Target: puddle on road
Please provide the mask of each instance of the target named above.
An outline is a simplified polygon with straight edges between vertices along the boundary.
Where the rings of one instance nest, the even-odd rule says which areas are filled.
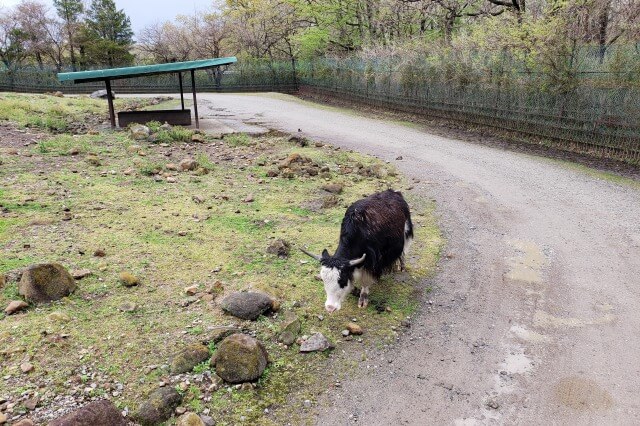
[[[535,327],[548,328],[558,328],[563,327],[565,328],[580,327],[591,325],[600,325],[611,324],[616,320],[616,316],[612,314],[605,314],[604,316],[592,319],[583,319],[568,317],[557,317],[541,310],[536,310],[534,314],[533,323]]]
[[[533,242],[515,240],[507,242],[516,250],[517,255],[509,259],[510,269],[504,276],[510,280],[533,284],[541,284],[543,279],[542,272],[545,262],[545,256],[540,248]]]
[[[609,393],[594,381],[589,379],[574,376],[561,379],[555,388],[556,396],[562,404],[576,410],[586,411],[587,410],[605,410],[613,407],[613,400]]]
[[[518,325],[513,325],[510,329],[510,333],[516,337],[526,342],[530,342],[534,343],[545,342],[549,340],[549,337],[535,332],[527,329],[525,327]]]

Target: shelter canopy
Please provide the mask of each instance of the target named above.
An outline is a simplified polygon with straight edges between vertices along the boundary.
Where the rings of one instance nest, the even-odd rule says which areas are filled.
[[[236,57],[224,57],[190,61],[128,67],[75,72],[58,73],[58,78],[61,82],[72,81],[76,84],[99,81],[105,81],[111,125],[115,127],[116,123],[111,86],[111,80],[131,78],[160,74],[173,73],[178,75],[182,110],[119,112],[119,123],[121,127],[134,120],[141,119],[148,121],[162,117],[162,119],[169,122],[174,120],[173,124],[191,124],[190,110],[185,109],[183,88],[182,73],[190,71],[196,127],[199,127],[194,71],[208,69],[231,64],[237,61]]]

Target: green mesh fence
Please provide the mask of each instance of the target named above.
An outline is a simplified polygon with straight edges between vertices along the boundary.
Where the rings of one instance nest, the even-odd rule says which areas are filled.
[[[422,67],[415,64],[391,64],[386,61],[349,59],[345,60],[325,60],[306,63],[299,73],[301,87],[307,92],[336,97],[373,106],[389,108],[399,111],[456,120],[524,133],[542,138],[543,142],[568,150],[640,163],[640,87],[637,80],[630,79],[631,84],[619,81],[619,77],[601,73],[579,72],[573,77],[578,81],[565,90],[550,88],[546,76],[523,74],[500,81],[487,81],[487,75],[446,76],[446,70],[438,70],[426,63]]]

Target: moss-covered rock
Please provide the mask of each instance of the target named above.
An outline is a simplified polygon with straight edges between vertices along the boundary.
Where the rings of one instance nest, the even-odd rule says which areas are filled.
[[[127,287],[131,287],[136,286],[139,284],[139,279],[135,276],[128,272],[123,272],[119,274],[119,282],[123,285]]]
[[[268,355],[266,350],[262,344],[257,340],[247,335],[241,334],[234,334],[224,339],[219,346],[210,362],[214,366],[218,375],[227,382],[232,383],[242,383],[257,380],[262,374],[268,363]]]
[[[171,374],[178,374],[185,373],[192,370],[197,365],[209,359],[210,355],[209,349],[205,346],[201,344],[192,344],[185,348],[173,357],[171,364]]]
[[[158,389],[149,396],[148,400],[143,403],[133,415],[134,420],[143,426],[155,426],[169,419],[172,415],[175,409],[180,403],[182,398],[176,390],[170,387]]]
[[[289,346],[293,344],[301,330],[301,323],[298,318],[294,318],[286,321],[283,325],[281,331],[278,336],[278,340],[285,345]]]
[[[236,327],[228,326],[217,326],[208,331],[206,340],[205,340],[204,344],[214,343],[218,343],[227,337],[233,334],[239,333],[242,331]]]
[[[55,263],[34,265],[27,268],[22,275],[19,285],[19,293],[28,300],[34,302],[48,302],[58,300],[71,294],[77,287],[76,282],[66,269],[62,265]]]
[[[199,416],[193,412],[189,412],[184,414],[177,419],[176,426],[205,426],[205,424]]]
[[[88,426],[99,425],[122,426],[126,426],[128,423],[122,415],[119,409],[111,402],[107,400],[99,400],[88,404],[76,410],[50,422],[48,426]]]

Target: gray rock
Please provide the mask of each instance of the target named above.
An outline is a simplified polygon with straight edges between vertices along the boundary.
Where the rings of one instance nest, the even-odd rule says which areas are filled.
[[[320,333],[315,333],[303,342],[300,347],[300,352],[319,352],[324,351],[328,349],[332,349],[336,346],[324,336]]]
[[[284,323],[281,331],[278,336],[278,340],[285,345],[289,346],[293,344],[301,330],[301,323],[298,318],[294,318],[289,320]]]
[[[107,400],[99,400],[88,404],[82,407],[48,423],[49,426],[90,426],[99,425],[122,426],[126,426],[127,422],[118,409],[113,403]]]
[[[234,334],[224,339],[217,349],[211,361],[212,366],[215,366],[216,373],[225,381],[231,383],[242,383],[257,380],[262,374],[268,363],[268,355],[266,350],[260,342],[252,337],[242,334]]]
[[[19,285],[19,293],[29,301],[38,302],[48,302],[58,300],[71,294],[77,287],[75,280],[63,266],[55,263],[49,264],[41,264],[28,267],[23,273]]]
[[[130,131],[131,135],[134,140],[146,140],[150,135],[150,129],[146,126],[138,124],[136,124],[131,126]]]
[[[107,99],[107,90],[103,89],[91,93],[90,97],[93,99]],[[112,98],[115,99],[115,92],[112,91],[111,94],[112,94]]]
[[[169,419],[178,405],[181,403],[182,398],[178,392],[172,387],[164,387],[157,390],[150,395],[147,401],[144,402],[133,415],[134,420],[144,426],[155,426]]]
[[[193,344],[188,346],[174,356],[171,365],[171,374],[178,374],[185,373],[192,370],[194,367],[210,358],[210,353],[208,348],[201,344]]]
[[[203,343],[207,344],[212,342],[214,343],[218,343],[227,337],[233,334],[239,333],[242,331],[236,327],[226,326],[218,326],[208,331],[208,335],[207,340]]]
[[[264,293],[256,292],[235,292],[224,299],[221,304],[222,309],[226,312],[241,319],[250,320],[256,320],[259,316],[272,308],[272,299]]]
[[[203,422],[205,426],[215,426],[216,424],[212,417],[204,415],[200,415],[200,417]]]

